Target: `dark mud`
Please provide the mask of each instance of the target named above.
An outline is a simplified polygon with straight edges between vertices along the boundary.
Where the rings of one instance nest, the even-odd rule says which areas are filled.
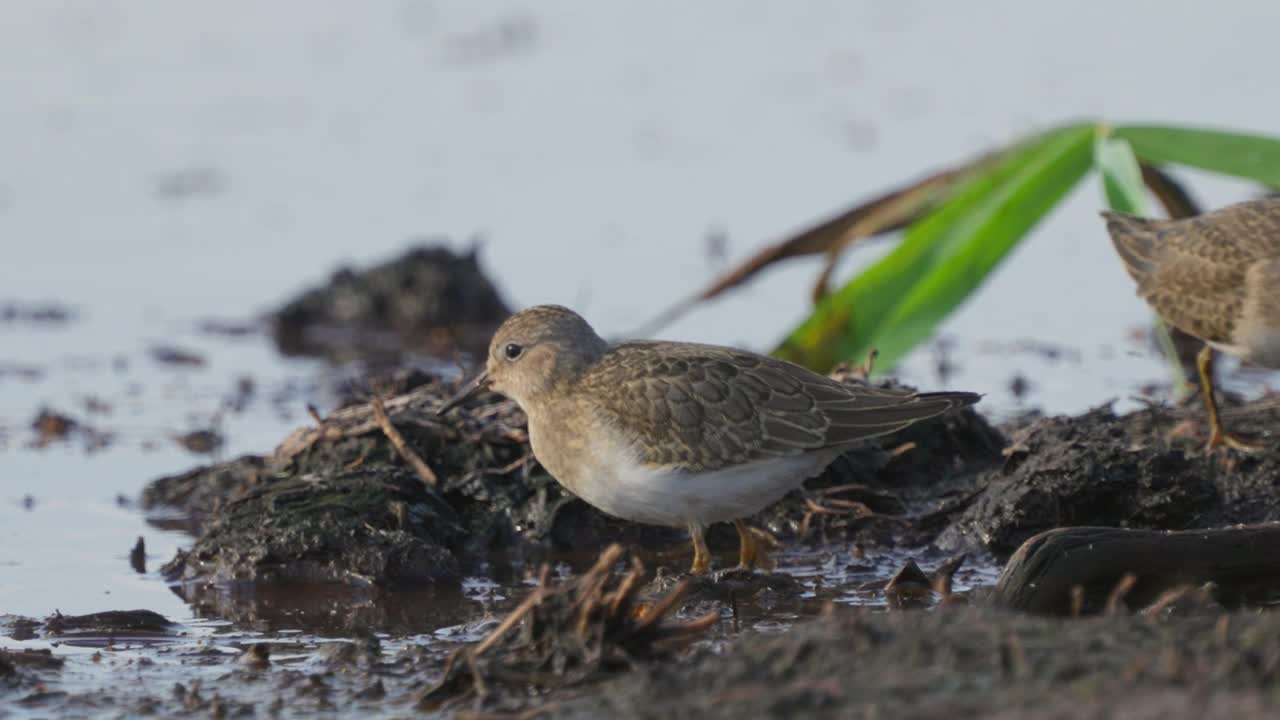
[[[951,516],[936,542],[946,549],[982,545],[1004,558],[1031,536],[1059,526],[1092,525],[1168,530],[1203,528],[1280,519],[1280,446],[1251,455],[1204,452],[1206,422],[1197,398],[1182,409],[1156,405],[1125,415],[1117,415],[1105,406],[1080,416],[1043,418],[1013,432],[1001,467],[983,475],[968,506]],[[1227,416],[1233,430],[1264,437],[1280,424],[1280,405],[1270,398],[1234,408]]]
[[[588,562],[612,541],[655,551],[686,551],[683,531],[628,523],[607,516],[571,496],[538,467],[530,452],[522,414],[514,404],[491,396],[476,399],[442,419],[434,414],[454,386],[433,379],[384,404],[392,426],[423,463],[422,472],[395,450],[367,403],[354,404],[294,433],[269,457],[247,457],[153,482],[142,494],[145,509],[174,508],[197,520],[198,541],[165,569],[171,579],[211,581],[361,582],[398,585],[449,582],[503,560],[533,560],[576,553]],[[808,487],[755,519],[785,539],[805,538],[815,543],[856,536],[882,543],[928,540],[931,518],[968,499],[978,471],[997,464],[1003,438],[973,412],[965,409],[850,453]],[[732,553],[737,537],[729,526],[712,529],[712,548]]]
[[[326,284],[307,291],[272,314],[271,321],[274,339],[282,354],[320,356],[334,361],[395,359],[407,351],[448,358],[457,352],[483,352],[494,330],[511,312],[490,280],[481,271],[475,249],[460,255],[442,245],[420,246],[389,262],[362,270],[347,268],[337,270]]]
[[[983,608],[945,606],[936,610],[893,613],[846,610],[797,626],[782,634],[745,637],[722,652],[705,649],[677,662],[648,664],[573,698],[568,694],[544,699],[542,706],[557,717],[776,717],[951,718],[961,717],[1112,718],[1274,717],[1280,698],[1275,691],[1280,680],[1280,614],[1205,614],[1156,620],[1108,617],[1085,620],[1046,620]]]

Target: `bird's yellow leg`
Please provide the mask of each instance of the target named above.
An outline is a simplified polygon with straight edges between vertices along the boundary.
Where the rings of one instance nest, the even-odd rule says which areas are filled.
[[[744,520],[736,519],[734,523],[740,537],[740,552],[739,569],[752,570],[758,567],[765,570],[772,569],[774,565],[768,554],[769,548],[776,544],[776,540],[765,531],[749,526]]]
[[[1220,445],[1224,445],[1235,450],[1247,452],[1254,452],[1263,448],[1260,444],[1246,441],[1226,432],[1221,422],[1213,386],[1214,349],[1207,343],[1197,356],[1197,366],[1202,392],[1207,409],[1210,427],[1210,436],[1205,451],[1210,452]]]
[[[696,523],[689,523],[688,529],[694,550],[694,556],[691,573],[695,575],[706,575],[710,569],[710,554],[704,536],[704,529]]]

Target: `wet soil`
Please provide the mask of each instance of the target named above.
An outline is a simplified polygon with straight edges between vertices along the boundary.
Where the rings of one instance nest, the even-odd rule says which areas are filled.
[[[677,662],[647,664],[579,695],[546,698],[544,708],[557,717],[862,717],[931,718],[980,717],[1092,718],[1271,717],[1276,711],[1280,678],[1280,617],[1273,613],[1228,615],[1215,613],[1159,620],[1107,617],[1084,620],[1048,620],[976,607],[945,607],[934,610],[893,613],[846,610],[794,627],[782,634],[746,636],[723,651],[705,649]]]
[[[607,516],[573,497],[539,468],[530,451],[522,412],[513,404],[494,396],[482,397],[440,419],[434,412],[453,391],[453,385],[429,377],[423,384],[384,403],[389,421],[423,465],[406,462],[375,418],[370,402],[356,402],[287,437],[271,456],[242,458],[155,481],[142,494],[144,509],[173,508],[199,521],[197,542],[164,569],[170,579],[207,582],[362,582],[381,585],[414,585],[454,582],[490,563],[495,552],[530,561],[571,552],[590,558],[614,541],[655,551],[684,548],[683,531],[628,523]],[[1003,438],[976,413],[965,409],[850,453],[821,477],[755,519],[784,539],[802,538],[815,544],[853,537],[887,544],[928,539],[931,517],[967,499],[979,472],[998,463]],[[713,528],[712,547],[732,552],[737,536],[729,526]]]
[[[943,548],[985,547],[1001,558],[1006,557],[1027,539],[1042,531],[1062,526],[1091,525],[1168,530],[1203,528],[1280,519],[1280,446],[1252,454],[1204,451],[1206,425],[1198,398],[1193,398],[1182,408],[1155,405],[1121,416],[1104,406],[1080,416],[1043,418],[1011,431],[1002,466],[981,476],[971,500],[962,510],[951,514],[936,541]],[[1272,398],[1233,408],[1225,417],[1234,431],[1263,437],[1280,424],[1280,405]]]
[[[425,710],[455,715],[515,712],[527,717],[1003,717],[1272,718],[1280,701],[1280,614],[1254,611],[1229,613],[1205,598],[1134,615],[1123,613],[1080,619],[1038,617],[993,609],[978,595],[904,612],[836,607],[787,627],[738,627],[728,612],[698,615],[661,605],[661,595],[640,606],[626,561],[551,585],[537,603],[520,602],[512,624],[489,618],[408,640],[356,633],[342,641],[275,635],[219,639],[197,629],[177,627],[151,637],[106,623],[101,632],[56,636],[69,648],[85,648],[72,665],[41,651],[0,651],[0,701],[33,715],[110,713],[302,716],[317,711],[357,712],[370,716],[401,716]],[[117,677],[122,671],[140,681],[122,684],[82,683],[76,676]],[[47,623],[29,622],[36,632],[48,636]]]

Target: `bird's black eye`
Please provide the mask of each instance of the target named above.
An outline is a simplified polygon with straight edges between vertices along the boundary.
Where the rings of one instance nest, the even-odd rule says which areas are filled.
[[[503,350],[506,358],[513,361],[519,358],[523,352],[523,346],[513,343],[508,343]]]

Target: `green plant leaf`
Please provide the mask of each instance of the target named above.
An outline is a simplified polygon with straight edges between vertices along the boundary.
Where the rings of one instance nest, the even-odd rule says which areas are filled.
[[[1093,125],[1074,125],[1039,134],[1009,148],[997,159],[959,184],[935,211],[910,226],[895,249],[821,302],[810,316],[787,336],[774,352],[778,356],[824,372],[843,359],[862,360],[872,347],[877,347],[885,322],[899,300],[930,271],[960,225],[1013,178],[1024,172],[1045,149],[1081,132],[1093,133]]]
[[[1280,139],[1259,135],[1209,129],[1168,126],[1132,126],[1114,127],[1112,134],[1131,143],[1134,152],[1139,159],[1153,164],[1176,163],[1252,180],[1271,187],[1280,187]]]
[[[1095,127],[1086,126],[1064,134],[1035,151],[1018,173],[999,185],[953,227],[932,267],[899,302],[884,326],[892,330],[873,340],[880,354],[877,361],[886,371],[926,338],[984,282],[991,272],[1062,198],[1075,186],[1091,167]]]
[[[1102,178],[1105,197],[1110,208],[1119,212],[1144,216],[1149,214],[1146,189],[1139,163],[1129,143],[1123,139],[1110,136],[1100,131],[1094,147],[1094,164],[1098,169]]]

